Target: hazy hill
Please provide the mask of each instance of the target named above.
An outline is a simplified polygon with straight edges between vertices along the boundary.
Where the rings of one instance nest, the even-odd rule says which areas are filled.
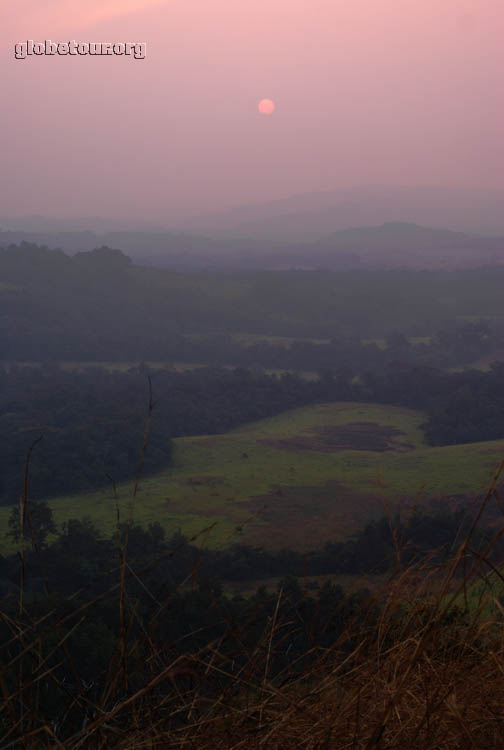
[[[292,240],[308,240],[319,239],[332,232],[357,226],[381,224],[385,222],[404,222],[421,224],[436,227],[450,227],[454,230],[492,235],[504,234],[504,191],[490,190],[444,188],[424,186],[363,186],[333,191],[302,194],[279,200],[253,205],[239,206],[223,212],[187,218],[183,225],[191,230],[247,236],[259,239]]]
[[[71,254],[104,246],[120,249],[139,263],[183,271],[190,270],[286,269],[293,268],[316,269],[325,268],[334,270],[366,268],[464,268],[504,262],[504,237],[484,237],[442,229],[435,229],[404,222],[389,222],[379,226],[358,227],[331,233],[316,241],[305,242],[262,240],[225,237],[211,237],[171,232],[110,231],[105,232],[79,231],[51,232],[15,230],[0,231],[0,247],[25,242],[60,248]]]
[[[380,226],[362,227],[336,232],[324,238],[317,243],[322,256],[329,257],[341,252],[358,253],[361,263],[366,266],[372,265],[398,267],[405,266],[413,268],[452,268],[504,262],[504,237],[483,237],[442,229],[435,229],[404,222],[387,222]]]

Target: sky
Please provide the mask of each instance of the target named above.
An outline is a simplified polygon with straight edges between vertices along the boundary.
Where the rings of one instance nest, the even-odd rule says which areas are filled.
[[[2,83],[0,215],[99,216],[160,221],[251,202],[261,202],[293,194],[367,184],[504,188],[504,136],[503,72],[504,4],[497,0],[118,0],[16,0],[0,10],[0,59]],[[129,56],[33,56],[15,60],[14,43],[27,41],[146,42],[146,59]],[[274,114],[260,115],[256,105],[263,97],[275,101]]]

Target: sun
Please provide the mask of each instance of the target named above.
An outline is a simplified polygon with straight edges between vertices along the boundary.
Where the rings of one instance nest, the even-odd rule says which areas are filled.
[[[273,100],[266,98],[261,100],[258,104],[258,110],[261,114],[266,115],[272,115],[275,109],[275,104]]]

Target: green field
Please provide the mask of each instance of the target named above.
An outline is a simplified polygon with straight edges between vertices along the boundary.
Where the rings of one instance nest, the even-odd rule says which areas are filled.
[[[449,369],[449,372],[462,372],[469,369],[478,370],[483,372],[487,372],[491,370],[491,367],[494,362],[504,362],[504,350],[501,349],[467,364],[452,368]]]
[[[364,345],[374,344],[383,351],[387,350],[387,340],[384,338],[369,338],[367,339],[363,339],[361,343]],[[411,335],[408,339],[409,344],[413,346],[420,344],[430,345],[433,337],[427,336],[419,336],[411,337]]]
[[[204,528],[213,527],[197,538],[199,543],[220,546],[239,541],[271,547],[314,547],[329,539],[341,539],[362,526],[369,518],[382,514],[384,502],[389,507],[408,507],[414,499],[425,502],[455,495],[470,499],[485,491],[499,462],[504,456],[504,440],[491,442],[435,448],[425,445],[420,427],[424,419],[422,413],[396,407],[368,404],[333,403],[293,410],[277,417],[249,424],[224,435],[180,438],[175,441],[173,465],[165,471],[142,480],[133,511],[134,520],[143,524],[158,520],[170,534],[179,529],[188,536],[198,535]],[[109,535],[115,527],[116,503],[111,489],[107,488],[97,492],[56,498],[50,501],[57,523],[76,517],[90,516]],[[125,483],[117,487],[122,520],[128,518],[133,483]],[[5,529],[10,508],[0,508],[0,525]]]

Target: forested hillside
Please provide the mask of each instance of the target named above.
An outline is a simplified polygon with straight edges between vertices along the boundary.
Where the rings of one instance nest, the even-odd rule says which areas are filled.
[[[457,367],[504,350],[504,303],[501,291],[504,284],[504,268],[489,268],[457,273],[393,271],[319,272],[294,271],[184,274],[135,266],[120,251],[103,248],[69,257],[63,253],[26,244],[0,250],[0,301],[3,325],[0,359],[10,361],[132,361],[149,360],[215,363],[248,366],[257,364],[273,368],[314,370],[348,364],[359,369],[376,369],[396,360],[442,367]],[[290,345],[274,341],[274,337],[291,337]],[[244,333],[261,337],[243,339]]]

